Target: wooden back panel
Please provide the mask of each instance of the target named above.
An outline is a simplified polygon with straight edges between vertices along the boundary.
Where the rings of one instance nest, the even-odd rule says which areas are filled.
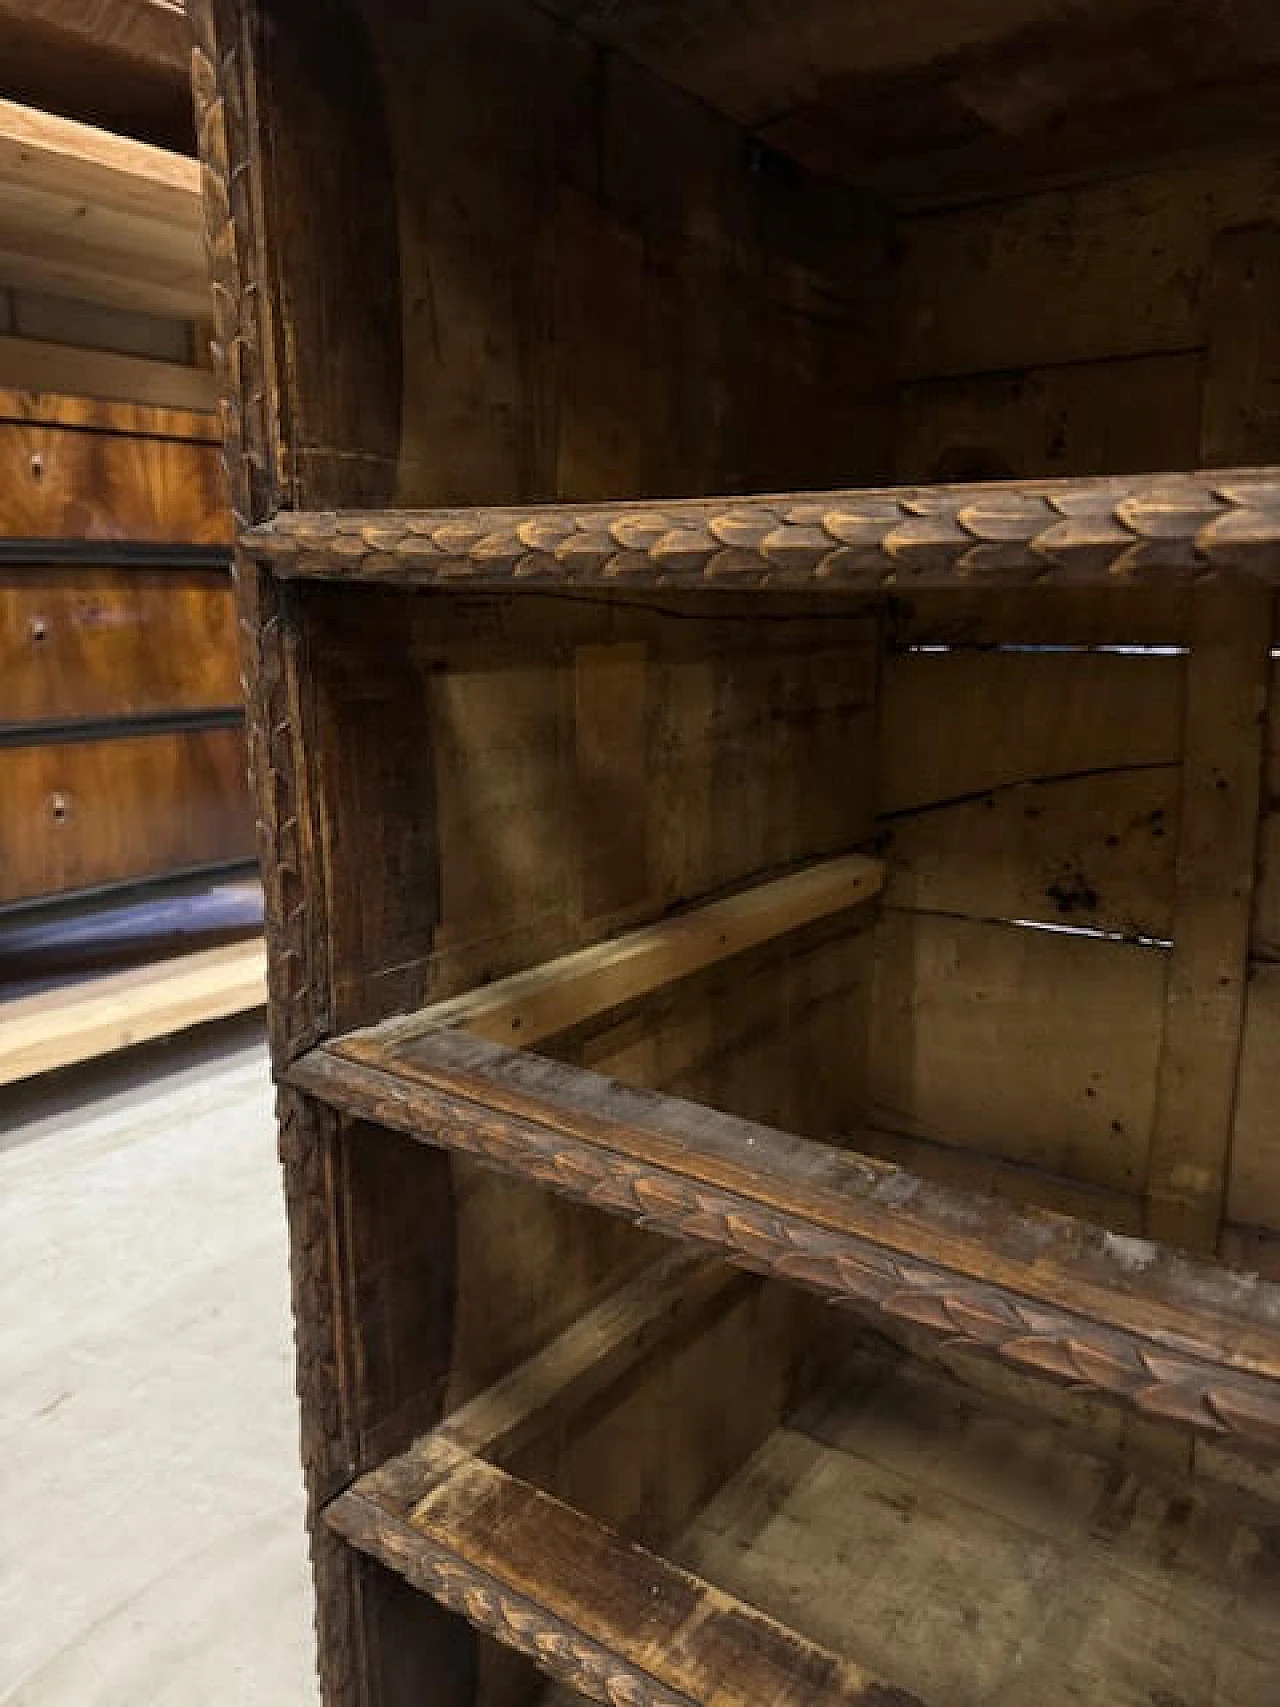
[[[1271,881],[1263,768],[1272,600],[1264,593],[1206,586],[1193,596],[1156,593],[921,598],[899,605],[885,667],[881,725],[881,814],[893,839],[877,955],[870,1053],[869,1146],[922,1171],[989,1184],[1009,1193],[1208,1251],[1240,1243],[1222,1224],[1271,1212],[1265,1188],[1247,1211],[1243,1194],[1266,1172],[1262,1054]]]
[[[692,99],[522,0],[484,0],[460,13],[411,15],[390,0],[328,8],[321,32],[309,4],[275,5],[262,53],[260,100],[271,142],[265,214],[279,268],[281,333],[290,352],[281,409],[293,501],[305,507],[349,503],[478,503],[532,498],[683,494],[876,478],[888,471],[889,301],[887,222],[855,194],[825,187]]]

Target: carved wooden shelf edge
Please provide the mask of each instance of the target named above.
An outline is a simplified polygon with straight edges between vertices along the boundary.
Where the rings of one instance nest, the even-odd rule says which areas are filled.
[[[893,1168],[658,1094],[632,1092],[595,1075],[447,1030],[419,1032],[397,1047],[392,1021],[383,1042],[378,1028],[337,1040],[305,1056],[288,1071],[289,1082],[332,1106],[437,1146],[459,1151],[555,1192],[721,1254],[740,1266],[802,1286],[840,1306],[942,1337],[1012,1366],[1126,1403],[1138,1411],[1253,1450],[1280,1453],[1280,1288],[1190,1264],[1143,1242],[1130,1246],[1065,1217],[1020,1212],[996,1201],[927,1184]]]
[[[363,1477],[327,1507],[326,1522],[342,1537],[484,1632],[531,1658],[544,1672],[609,1707],[698,1707],[723,1697],[725,1671],[734,1678],[734,1700],[769,1702],[782,1707],[923,1707],[918,1698],[881,1681],[705,1581],[634,1544],[531,1485],[439,1438],[428,1436],[405,1454]]]
[[[1192,580],[1228,569],[1280,584],[1280,468],[1224,472],[639,503],[379,512],[285,512],[242,535],[244,548],[283,576],[350,578],[390,584],[579,584],[743,587],[811,585],[856,590],[941,584],[1099,584],[1155,578]]]

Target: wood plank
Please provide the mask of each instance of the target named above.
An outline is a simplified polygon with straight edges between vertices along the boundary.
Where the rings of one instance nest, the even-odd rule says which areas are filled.
[[[249,942],[182,955],[153,965],[105,975],[0,1004],[0,1085],[10,1084],[205,1023],[264,1006],[267,998],[265,949],[260,938]]]
[[[245,783],[245,737],[243,727],[229,726],[140,735],[126,732],[109,739],[0,747],[0,795],[5,808],[0,827],[0,904],[250,860],[255,852],[254,826]]]
[[[759,1284],[716,1261],[685,1250],[668,1254],[574,1320],[561,1334],[485,1391],[448,1414],[434,1436],[500,1466],[510,1465],[551,1430],[563,1428],[573,1415],[600,1398],[660,1350],[701,1333],[710,1317]]]
[[[180,0],[0,0],[0,14],[92,49],[100,55],[121,55],[134,62],[185,75],[190,55],[189,36]]]
[[[13,198],[0,191],[0,218],[6,241],[0,243],[0,282],[31,297],[88,304],[161,321],[169,334],[169,348],[138,353],[127,350],[118,353],[144,359],[175,361],[172,344],[191,341],[190,322],[207,318],[212,304],[208,284],[196,252],[179,260],[155,256],[149,232],[136,230],[122,235],[121,247],[100,241],[81,241],[76,229],[77,203],[44,197],[14,209]],[[22,334],[31,341],[42,341],[26,326]],[[94,341],[81,335],[84,344],[91,347]]]
[[[1280,634],[1280,615],[1279,611],[1273,641],[1267,717],[1264,738],[1264,757],[1258,869],[1256,879],[1251,952],[1256,959],[1269,963],[1280,961],[1280,654],[1275,643]]]
[[[924,1139],[864,1124],[848,1133],[847,1144],[857,1152],[897,1166],[922,1178],[970,1192],[990,1193],[1006,1201],[1076,1218],[1124,1235],[1141,1235],[1143,1228],[1143,1201],[1138,1191],[1124,1192],[1100,1187],[934,1139]]]
[[[870,1123],[896,1132],[995,1156],[1123,1194],[1139,1190],[1145,1180],[1165,999],[1166,955],[1160,950],[1092,937],[916,912],[886,911],[879,924],[870,1050]]]
[[[213,306],[204,247],[199,167],[193,159],[0,98],[0,278],[7,286],[178,319],[209,318]]]
[[[619,1537],[580,1512],[485,1462],[435,1439],[356,1484],[326,1508],[326,1520],[338,1533],[483,1630],[534,1658],[545,1671],[605,1702],[620,1699],[683,1707],[740,1699],[784,1707],[872,1707],[889,1700],[920,1707],[914,1696],[887,1688],[857,1666],[813,1644],[722,1591]]]
[[[1215,1249],[1226,1189],[1252,915],[1273,610],[1271,597],[1257,589],[1215,588],[1198,593],[1188,680],[1185,750],[1172,949],[1147,1184],[1149,1230],[1159,1238],[1206,1252]]]
[[[191,158],[0,97],[0,182],[59,196],[155,220],[201,240],[202,227],[200,166]]]
[[[882,693],[881,814],[889,816],[963,802],[1002,790],[1025,790],[1031,785],[1110,775],[1134,777],[1181,763],[1185,660],[1179,657],[962,650],[942,653],[911,653],[887,659]]]
[[[759,884],[743,892],[556,959],[440,1003],[402,1021],[392,1021],[398,1042],[440,1025],[458,1026],[478,1036],[528,1047],[786,933],[859,906],[879,893],[884,877],[884,863],[865,855],[851,854]]]
[[[650,1091],[634,1091],[525,1052],[508,1051],[457,1031],[437,1031],[400,1046],[381,1043],[375,1030],[311,1052],[288,1070],[288,1081],[325,1102],[434,1146],[454,1148],[485,1164],[653,1229],[724,1252],[740,1266],[780,1277],[876,1319],[888,1329],[905,1320],[1044,1377],[1074,1382],[1195,1430],[1280,1445],[1280,1297],[1264,1286],[1080,1224],[957,1194],[859,1157]]]
[[[1223,1486],[1219,1466],[1189,1475],[1186,1448],[1097,1407],[1076,1407],[1006,1379],[977,1385],[972,1361],[953,1379],[930,1362],[867,1347],[855,1351],[838,1377],[789,1417],[669,1551],[669,1556],[836,1651],[848,1653],[939,1707],[1104,1707],[1266,1707],[1273,1701],[1280,1618],[1266,1542],[1280,1513],[1275,1487],[1246,1494]]]
[[[162,407],[50,392],[36,392],[0,387],[0,423],[72,428],[88,432],[98,432],[148,438],[167,438],[221,446],[221,439],[216,413]]]
[[[212,372],[203,368],[0,335],[0,386],[9,389],[98,397],[186,411],[212,411],[216,404],[216,384]]]
[[[584,924],[632,914],[651,900],[653,886],[649,837],[648,707],[649,669],[647,650],[642,644],[624,643],[579,647],[574,662],[576,777],[582,894],[578,912]]]
[[[880,778],[882,825],[893,837],[886,900],[891,905],[990,921],[1029,920],[1156,938],[1169,936],[1179,790],[1185,660],[1179,656],[1046,648],[1035,642],[1001,651],[986,641],[992,621],[973,612],[973,637],[956,649],[913,651],[886,659],[882,690]]]
[[[34,567],[0,568],[0,725],[143,715],[172,711],[237,707],[241,702],[234,595],[228,571],[108,570]]]
[[[1194,467],[1199,459],[1203,358],[1196,352],[1036,368],[906,384],[899,392],[895,475],[909,481],[1115,474]],[[1272,456],[1240,457],[1233,465],[1275,460]],[[1217,457],[1205,456],[1208,465],[1222,465]]]
[[[892,652],[924,647],[970,647],[990,650],[1003,646],[1071,647],[1084,650],[1106,647],[1186,647],[1189,632],[1191,588],[1145,583],[1113,584],[1104,588],[1037,585],[1025,588],[951,588],[893,593],[888,598],[886,645]]]
[[[1215,243],[1209,277],[1209,342],[1205,379],[1200,452],[1205,466],[1237,467],[1280,460],[1280,333],[1273,308],[1280,294],[1280,224],[1264,224],[1222,232]]]
[[[1205,347],[1209,337],[1210,281],[1217,234],[1225,227],[1274,218],[1278,197],[1271,155],[1262,152],[1192,160],[1111,181],[905,219],[899,229],[903,245],[900,376],[908,380],[1024,369],[1049,364],[1160,354],[1190,354]]]
[[[1280,1231],[1280,1119],[1280,1050],[1275,1043],[1280,1034],[1280,964],[1255,964],[1251,969],[1247,987],[1232,1140],[1227,1210],[1228,1221]]]

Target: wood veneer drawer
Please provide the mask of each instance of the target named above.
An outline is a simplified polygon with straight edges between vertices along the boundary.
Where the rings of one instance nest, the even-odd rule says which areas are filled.
[[[247,792],[244,730],[235,725],[0,749],[0,905],[250,858],[254,848],[252,815]]]
[[[240,700],[234,603],[229,573],[223,570],[109,569],[24,567],[0,570],[0,725],[157,714],[164,711],[236,706]]]
[[[86,403],[84,412],[95,424],[80,426],[0,417],[0,534],[15,538],[129,539],[223,543],[231,536],[219,449],[216,443],[137,431],[122,432],[97,424],[101,413]]]

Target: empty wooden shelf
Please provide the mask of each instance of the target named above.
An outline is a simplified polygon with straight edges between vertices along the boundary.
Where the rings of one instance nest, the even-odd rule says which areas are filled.
[[[1280,22],[1264,7],[1010,4],[669,6],[486,0],[445,11],[376,0],[192,0],[196,94],[270,941],[270,1014],[291,1240],[301,1408],[325,1707],[515,1707],[583,1698],[632,1707],[1268,1707],[1280,1699],[1280,1147],[1280,815],[1275,589],[1280,576],[1280,201],[1274,97]]]
[[[864,1348],[788,1408],[777,1427],[659,1555],[633,1538],[654,1519],[625,1472],[604,1483],[573,1465],[580,1439],[624,1456],[636,1420],[638,1379],[672,1383],[672,1371],[654,1373],[724,1339],[736,1315],[766,1336],[773,1326],[761,1291],[675,1259],[656,1266],[400,1456],[364,1476],[330,1506],[326,1522],[358,1548],[581,1692],[554,1698],[678,1702],[732,1700],[907,1707],[923,1701],[1065,1703],[1085,1698],[1131,1707],[1213,1689],[1215,1671],[1233,1699],[1260,1698],[1271,1684],[1280,1613],[1266,1552],[1280,1508],[1207,1484],[1191,1492],[1179,1474],[1117,1462],[1100,1434],[1035,1408],[1024,1391],[992,1393],[885,1345]],[[724,1407],[738,1403],[745,1370],[725,1384]],[[667,1446],[684,1445],[678,1420]]]

